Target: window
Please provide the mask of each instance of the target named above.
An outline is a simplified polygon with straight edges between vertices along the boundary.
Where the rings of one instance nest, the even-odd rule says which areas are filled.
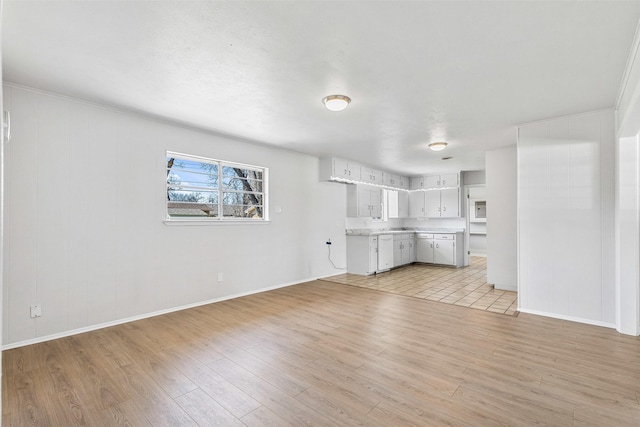
[[[268,218],[266,192],[268,169],[260,167],[222,161],[170,152],[166,153],[167,219],[241,220],[263,221]]]

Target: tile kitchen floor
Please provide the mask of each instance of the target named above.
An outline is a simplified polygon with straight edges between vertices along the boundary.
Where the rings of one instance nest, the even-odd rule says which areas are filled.
[[[503,314],[512,315],[517,315],[517,292],[497,290],[491,285],[486,282],[486,258],[472,256],[469,267],[460,268],[419,264],[413,264],[395,269],[387,272],[369,276],[364,276],[347,273],[326,278],[322,280],[343,284],[372,289],[450,304]]]

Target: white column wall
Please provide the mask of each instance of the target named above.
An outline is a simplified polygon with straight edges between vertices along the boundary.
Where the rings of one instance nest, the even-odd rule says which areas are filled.
[[[616,274],[617,296],[617,315],[616,322],[618,332],[637,336],[640,332],[640,314],[638,310],[640,303],[640,164],[640,139],[637,134],[635,137],[621,138],[618,143],[618,191],[616,228],[617,244]]]
[[[6,191],[4,295],[4,340],[5,348],[184,307],[338,273],[329,262],[325,241],[331,237],[333,261],[339,266],[346,264],[345,238],[346,186],[318,181],[318,158],[289,151],[226,138],[75,100],[10,85],[4,87],[6,106],[12,113],[14,136],[6,151]],[[166,198],[166,150],[269,167],[271,223],[265,224],[170,226],[164,224]],[[42,304],[42,318],[30,319],[29,305]],[[217,283],[217,272],[224,273],[224,282]]]
[[[493,284],[498,289],[517,291],[518,280],[517,273],[517,151],[515,146],[487,152],[485,157],[486,173],[487,217],[487,282]]]
[[[611,327],[615,322],[615,232],[614,228],[615,162],[614,152],[615,116],[613,111],[602,111],[519,126],[518,145],[519,297],[521,311],[586,322]]]

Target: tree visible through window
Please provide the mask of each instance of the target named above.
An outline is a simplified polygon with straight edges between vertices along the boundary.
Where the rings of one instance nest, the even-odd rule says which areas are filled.
[[[236,219],[265,220],[265,188],[267,169],[263,168],[168,152],[166,160],[167,174],[167,210],[169,218]]]

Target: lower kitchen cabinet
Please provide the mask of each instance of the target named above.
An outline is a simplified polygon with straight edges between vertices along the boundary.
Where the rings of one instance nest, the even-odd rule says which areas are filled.
[[[397,234],[393,236],[393,266],[395,267],[408,264],[415,262],[415,246],[414,233],[409,234]]]
[[[416,239],[417,243],[417,262],[430,263],[460,267],[464,266],[464,254],[463,233],[431,234],[419,233]]]
[[[374,274],[378,268],[378,236],[347,236],[347,272],[355,274],[364,275]]]

